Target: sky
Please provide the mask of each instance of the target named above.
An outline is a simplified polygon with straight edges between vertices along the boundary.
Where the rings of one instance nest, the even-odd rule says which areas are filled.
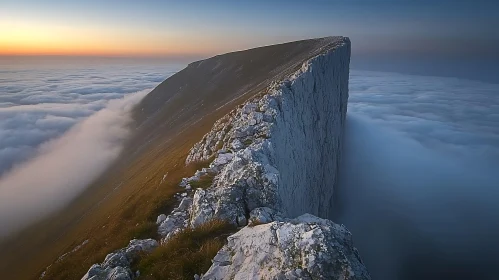
[[[499,259],[497,189],[499,162],[499,62],[499,4],[495,1],[426,0],[416,1],[337,0],[283,1],[171,1],[149,0],[134,1],[0,0],[0,57],[0,103],[0,226],[0,238],[71,201],[117,157],[128,134],[129,109],[152,88],[184,66],[160,63],[155,58],[162,57],[189,61],[229,51],[294,40],[332,35],[349,36],[353,43],[352,65],[399,73],[360,71],[352,66],[346,133],[346,147],[341,186],[349,186],[340,191],[343,214],[340,219],[353,233],[355,242],[374,279],[432,279],[423,274],[437,267],[450,268],[461,277],[486,279],[475,272],[488,272],[499,267],[494,261]],[[37,57],[31,55],[107,56],[153,58],[144,64],[118,59]],[[436,279],[453,279],[453,275]]]
[[[106,1],[96,0],[79,1],[57,0],[1,0],[0,5],[0,55],[75,55],[122,56],[203,57],[223,52],[300,39],[333,35],[349,36],[352,40],[354,52],[374,54],[381,53],[394,53],[468,55],[479,57],[496,56],[499,45],[499,4],[495,1],[463,1],[459,0],[419,1],[400,0],[394,1],[357,0],[265,1],[191,1],[145,0],[141,1],[111,0]]]

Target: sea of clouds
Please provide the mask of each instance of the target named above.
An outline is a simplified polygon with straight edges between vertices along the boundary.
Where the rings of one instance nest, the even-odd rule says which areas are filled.
[[[348,108],[344,154],[339,195],[339,220],[352,230],[354,241],[374,279],[496,279],[499,271],[499,156],[499,85],[454,78],[429,77],[366,71],[351,71],[350,96]]]
[[[452,78],[430,77],[352,70],[344,155],[338,201],[338,221],[346,224],[353,234],[355,243],[374,279],[485,279],[499,269],[499,183],[499,85]],[[117,157],[128,134],[129,111],[147,92],[181,67],[177,66],[126,65],[86,66],[64,64],[48,67],[45,63],[39,67],[15,66],[0,71],[0,238],[61,207],[77,195]]]
[[[64,62],[53,65],[17,65],[0,69],[0,238],[65,205],[106,169],[109,164],[117,157],[129,133],[128,126],[131,120],[129,113],[131,108],[154,87],[178,70],[179,66],[157,65],[143,65],[118,63],[102,65],[94,64],[80,66]]]

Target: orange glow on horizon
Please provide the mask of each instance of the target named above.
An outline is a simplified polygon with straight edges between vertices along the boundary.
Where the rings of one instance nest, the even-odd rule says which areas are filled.
[[[35,55],[70,55],[93,56],[178,56],[201,55],[210,53],[210,51],[205,52],[182,46],[174,46],[177,48],[168,48],[141,46],[132,46],[134,45],[123,46],[111,44],[99,44],[98,42],[70,43],[48,42],[15,42],[4,40],[4,38],[0,38],[0,55],[8,56]]]
[[[191,40],[177,36],[169,36],[167,32],[160,34],[138,32],[134,30],[126,30],[84,27],[49,26],[4,22],[0,21],[0,55],[8,56],[29,55],[67,55],[90,56],[170,56],[174,57],[212,54],[217,52],[217,46],[205,43],[203,39]]]
[[[82,56],[179,56],[202,55],[205,53],[195,52],[189,52],[182,49],[175,51],[170,49],[169,51],[156,49],[152,48],[150,49],[140,48],[142,49],[121,48],[117,46],[87,45],[77,45],[55,46],[39,44],[38,43],[32,44],[5,44],[4,42],[0,42],[0,56],[34,56],[41,55]]]

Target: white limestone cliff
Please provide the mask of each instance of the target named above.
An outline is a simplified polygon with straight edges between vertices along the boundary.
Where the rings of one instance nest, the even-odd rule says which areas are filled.
[[[212,168],[220,169],[220,162],[226,163],[215,178],[213,186],[208,190],[197,190],[195,194],[191,219],[191,225],[197,225],[215,217],[225,219],[242,226],[238,219],[243,216],[248,216],[250,211],[258,207],[271,207],[281,212],[288,217],[295,217],[307,212],[327,219],[333,206],[334,189],[338,181],[337,172],[341,158],[341,140],[347,108],[350,48],[349,43],[347,39],[343,43],[307,61],[289,79],[275,83],[261,96],[257,96],[215,123],[213,129],[198,143],[194,146],[187,158],[187,162],[205,160],[211,157],[215,158]]]
[[[210,280],[233,279],[371,279],[352,241],[351,235],[345,227],[312,215],[328,218],[333,205],[335,187],[338,181],[337,172],[341,158],[341,141],[347,106],[350,46],[346,39],[343,43],[308,61],[288,79],[274,84],[262,95],[250,100],[217,122],[212,129],[190,152],[186,162],[214,159],[209,169],[217,174],[210,188],[195,190],[190,216],[190,225],[195,227],[212,219],[222,219],[244,228],[228,238],[228,244],[217,254],[210,269],[200,279]]]
[[[345,45],[309,60],[291,79],[283,84],[278,102],[278,113],[271,133],[271,137],[275,155],[274,159],[275,167],[280,172],[278,194],[282,206],[281,211],[290,217],[295,217],[304,213],[308,213],[329,219],[330,210],[333,206],[334,190],[338,183],[338,170],[341,159],[341,140],[343,133],[347,107],[350,51],[350,47]]]
[[[205,274],[195,278],[208,280],[239,279],[371,279],[353,243],[351,235],[345,227],[327,220],[334,201],[334,190],[338,181],[337,172],[341,159],[341,141],[347,106],[350,51],[349,38],[337,37],[330,40],[335,43],[325,49],[318,55],[310,59],[285,80],[273,82],[267,89],[249,100],[216,122],[211,130],[190,151],[185,163],[211,160],[209,167],[197,171],[192,177],[184,178],[180,184],[186,191],[179,206],[168,215],[164,214],[157,217],[158,231],[163,243],[186,227],[196,227],[213,219],[225,220],[243,229],[228,238],[228,244],[222,248],[214,259],[211,267]],[[199,180],[204,176],[214,176],[213,182],[208,188],[192,190],[191,183]],[[112,279],[104,277],[94,279]]]

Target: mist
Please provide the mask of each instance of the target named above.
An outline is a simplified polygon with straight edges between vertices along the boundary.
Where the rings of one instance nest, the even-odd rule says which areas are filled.
[[[176,65],[147,64],[146,62],[129,62],[119,59],[98,61],[90,59],[81,59],[61,57],[35,58],[11,58],[11,61],[0,58],[0,63],[3,67],[0,76],[0,177],[17,165],[33,157],[41,144],[61,136],[77,123],[104,108],[110,100],[121,98],[125,95],[154,87],[178,70],[180,66]]]
[[[353,72],[351,80],[351,96],[346,126],[340,187],[337,192],[338,198],[337,221],[345,224],[353,234],[354,242],[373,279],[496,279],[499,272],[499,193],[498,157],[497,124],[498,86],[482,83],[445,78],[382,74],[371,72]]]
[[[23,163],[17,165],[0,177],[0,238],[7,236],[36,220],[42,218],[64,206],[79,194],[94,180],[105,171],[109,164],[115,160],[121,151],[125,141],[130,133],[129,126],[132,120],[130,114],[131,108],[141,100],[150,90],[144,90],[131,94],[125,95],[121,98],[108,101],[105,107],[92,115],[73,126],[61,136],[46,142],[36,149],[35,155]]]

